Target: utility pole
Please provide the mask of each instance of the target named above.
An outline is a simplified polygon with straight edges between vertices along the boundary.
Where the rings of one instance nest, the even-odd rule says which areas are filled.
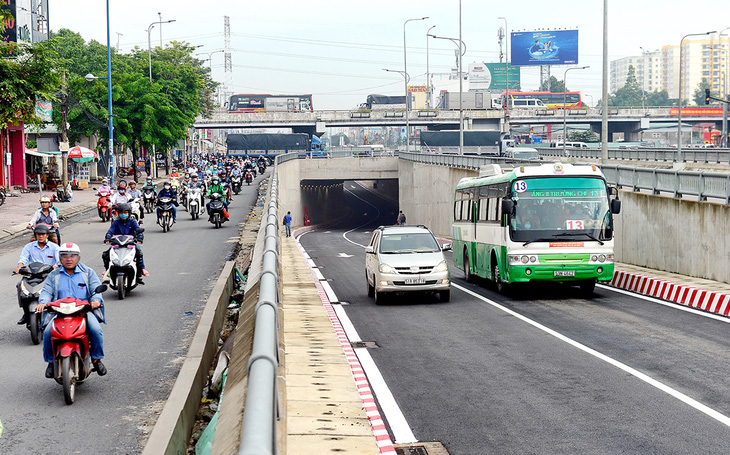
[[[61,98],[61,113],[62,117],[61,122],[61,141],[60,148],[62,152],[62,188],[61,193],[63,193],[63,198],[64,202],[67,196],[66,191],[68,184],[68,157],[69,149],[67,125],[67,121],[69,105],[68,101],[65,71],[62,75]]]

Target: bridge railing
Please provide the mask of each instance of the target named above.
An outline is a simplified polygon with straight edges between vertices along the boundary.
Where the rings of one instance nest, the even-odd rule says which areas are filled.
[[[677,148],[628,148],[624,149],[608,149],[608,159],[619,160],[652,161],[665,162],[679,162]],[[721,164],[730,163],[730,149],[710,148],[697,149],[693,148],[682,148],[682,161],[696,163]],[[594,148],[566,148],[566,155],[575,158],[600,159],[602,153],[600,149]],[[541,156],[561,158],[565,156],[561,147],[535,147]]]
[[[711,172],[689,171],[610,165],[601,165],[600,167],[608,182],[616,185],[620,188],[628,188],[634,191],[644,190],[656,194],[670,194],[674,197],[695,196],[699,201],[716,200],[722,200],[726,204],[730,204],[730,174]],[[534,161],[515,160],[497,157],[483,156],[448,155],[435,155],[410,152],[399,152],[400,159],[427,164],[439,165],[477,170],[484,164],[504,164],[509,165],[538,164]]]

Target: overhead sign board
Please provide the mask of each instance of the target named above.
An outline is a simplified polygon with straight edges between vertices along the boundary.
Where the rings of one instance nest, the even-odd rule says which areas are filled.
[[[539,31],[511,32],[511,64],[517,66],[561,65],[578,64],[578,30],[543,30]]]
[[[507,63],[471,63],[469,66],[469,91],[496,89],[507,89],[507,79],[509,79],[509,86],[513,89],[520,89],[520,68],[509,65],[509,77],[507,77]]]

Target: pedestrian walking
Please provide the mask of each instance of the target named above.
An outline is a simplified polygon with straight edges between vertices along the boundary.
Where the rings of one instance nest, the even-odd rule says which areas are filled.
[[[396,224],[399,225],[405,225],[406,223],[406,217],[402,211],[399,211]]]
[[[283,223],[286,229],[286,236],[289,237],[291,236],[291,224],[292,218],[289,210],[283,219]]]

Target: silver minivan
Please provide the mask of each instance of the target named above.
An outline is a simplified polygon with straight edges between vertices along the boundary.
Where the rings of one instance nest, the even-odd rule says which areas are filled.
[[[450,272],[443,251],[451,250],[451,243],[440,246],[431,231],[424,226],[381,226],[374,231],[366,250],[366,262],[365,271],[368,296],[375,297],[375,304],[382,304],[388,296],[392,296],[398,293],[427,292],[438,292],[441,301],[446,302],[450,301]]]

